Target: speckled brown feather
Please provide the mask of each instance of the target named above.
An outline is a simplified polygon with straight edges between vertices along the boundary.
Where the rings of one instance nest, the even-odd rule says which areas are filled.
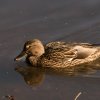
[[[79,65],[84,64],[88,64],[100,58],[100,46],[98,47],[95,46],[95,45],[87,43],[69,43],[57,41],[58,42],[51,42],[47,44],[43,47],[43,45],[40,40],[36,39],[34,39],[31,41],[26,42],[24,46],[24,50],[22,51],[27,50],[24,53],[26,52],[27,54],[27,58],[32,65],[35,66],[49,67],[54,68],[72,68]],[[74,56],[75,58],[75,53],[74,49],[71,49],[74,47],[77,46],[81,46],[87,48],[92,48],[94,49],[95,47],[96,51],[94,54],[90,55],[87,57],[83,59],[75,59],[71,61],[69,59],[73,58]],[[28,49],[30,50],[26,49],[27,45],[30,45],[31,43],[32,45],[31,50],[30,48]],[[37,55],[36,52],[33,51],[36,50],[37,50]],[[42,49],[40,49],[36,48],[38,47]],[[35,42],[35,46],[34,44]]]

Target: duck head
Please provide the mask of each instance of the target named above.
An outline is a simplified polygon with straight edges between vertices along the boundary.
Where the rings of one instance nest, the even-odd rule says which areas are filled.
[[[17,61],[21,60],[22,58],[26,56],[27,58],[32,57],[36,57],[34,58],[39,57],[44,53],[44,47],[41,41],[37,39],[34,39],[32,40],[27,41],[24,45],[24,47],[21,53],[16,57],[15,58],[14,60]]]

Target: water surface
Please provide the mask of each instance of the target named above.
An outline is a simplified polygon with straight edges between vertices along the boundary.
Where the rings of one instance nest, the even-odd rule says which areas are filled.
[[[19,66],[13,60],[16,55],[20,52],[25,41],[35,38],[42,39],[40,40],[44,42],[42,43],[47,43],[47,42],[59,40],[66,41],[81,42],[100,43],[100,1],[98,0],[83,0],[85,1],[79,0],[45,0],[11,0],[8,1],[4,0],[0,0],[0,100],[3,100],[5,95],[13,95],[16,99],[17,100],[51,100],[73,100],[77,94],[81,91],[83,93],[82,94],[79,98],[79,100],[99,100],[100,96],[100,72],[99,70],[94,73],[87,75],[85,74],[77,76],[73,76],[54,74],[42,72],[34,74],[37,76],[35,76],[30,74],[30,77],[26,78],[34,77],[37,83],[37,85],[35,82],[33,86],[28,85],[25,81],[22,75],[17,72],[14,69]]]

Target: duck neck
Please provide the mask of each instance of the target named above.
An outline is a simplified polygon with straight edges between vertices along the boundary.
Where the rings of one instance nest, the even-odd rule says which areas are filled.
[[[33,66],[37,66],[38,57],[32,56],[31,55],[28,59],[29,63],[33,65]]]

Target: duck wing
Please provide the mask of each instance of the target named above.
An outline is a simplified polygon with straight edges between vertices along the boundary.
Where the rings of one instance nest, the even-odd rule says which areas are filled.
[[[71,50],[72,44],[63,42],[50,42],[52,43],[48,43],[45,47],[45,52],[42,56],[42,58],[48,59],[49,60],[53,60],[59,62],[57,61],[68,60],[71,58],[72,58],[76,56],[75,51],[76,50]]]
[[[56,41],[55,42],[51,42],[47,44],[44,46],[46,50],[47,49],[50,48],[55,49],[67,46],[67,43],[66,42]]]
[[[45,45],[45,54],[43,56],[47,57],[47,59],[66,59],[64,60],[68,59],[67,60],[73,59],[72,60],[76,58],[77,58],[77,50],[75,49],[73,49],[73,47],[78,46],[80,46],[92,48],[95,46],[97,46],[97,44],[83,43],[70,43],[62,42],[56,41],[58,42],[51,42]]]
[[[69,49],[75,46],[82,46],[87,47],[100,46],[100,44],[94,44],[88,43],[84,43],[70,42],[66,42],[58,41],[54,41],[56,42],[51,42],[47,44],[44,46],[46,50],[47,49],[49,48],[47,47],[55,49],[63,47],[62,48],[63,48],[66,47],[64,48],[69,48]]]

